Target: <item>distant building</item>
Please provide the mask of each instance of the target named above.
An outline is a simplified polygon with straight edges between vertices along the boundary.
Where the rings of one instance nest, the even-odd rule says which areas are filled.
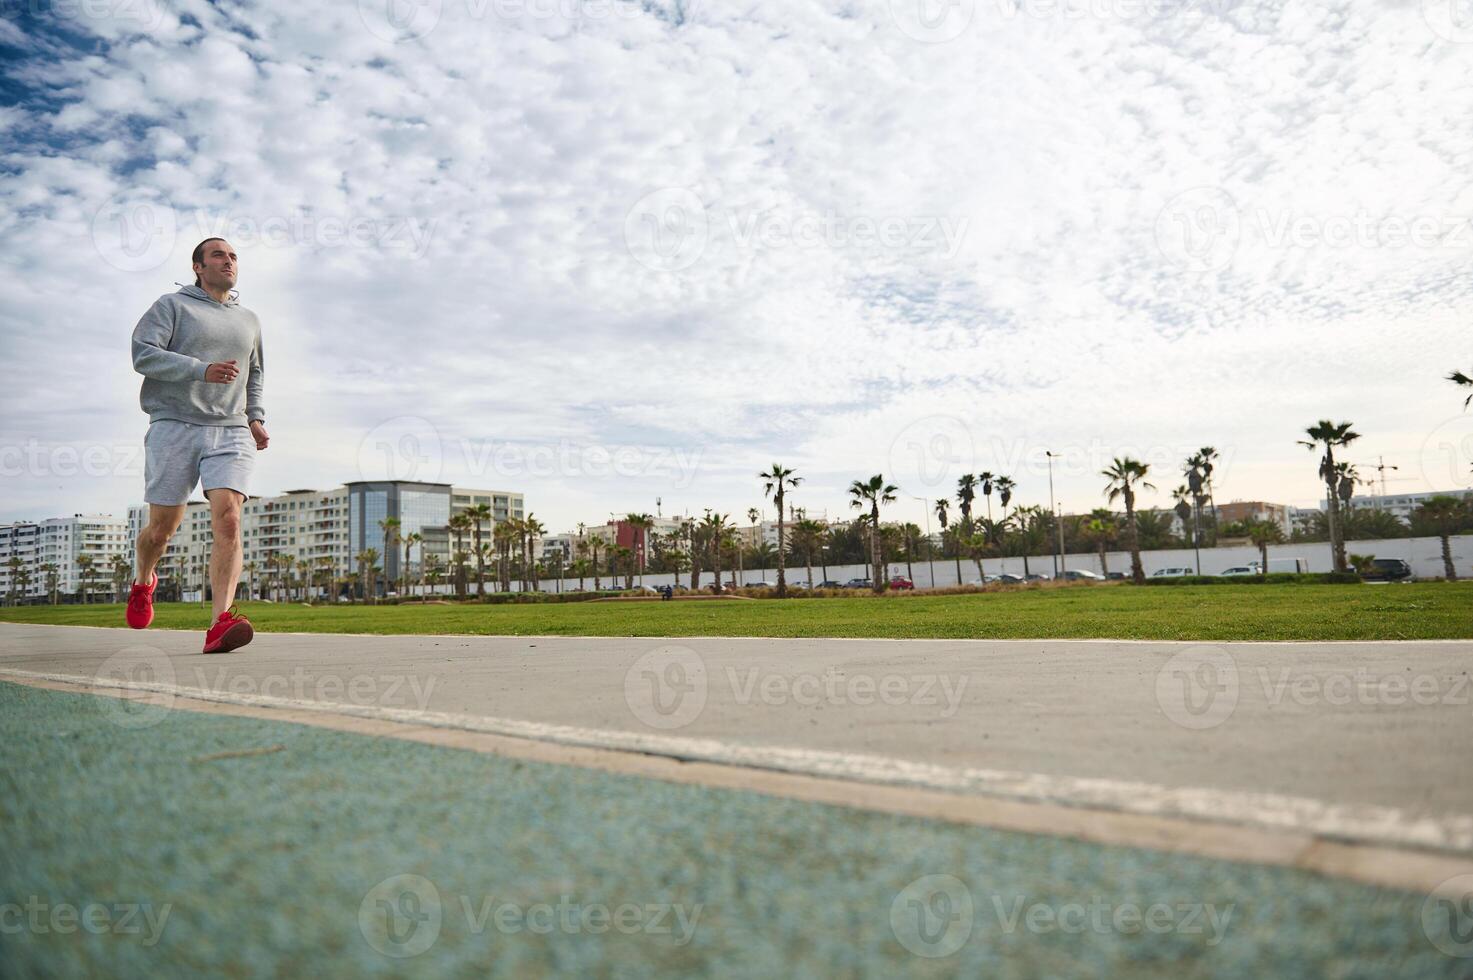
[[[1289,536],[1293,532],[1292,509],[1287,505],[1258,501],[1233,501],[1228,503],[1220,503],[1216,506],[1219,527],[1246,520],[1267,521],[1278,524],[1285,535]]]
[[[1353,497],[1350,504],[1354,509],[1371,510],[1383,510],[1409,523],[1412,514],[1421,504],[1434,497],[1447,496],[1458,498],[1473,497],[1473,488],[1380,495],[1371,494]],[[1326,510],[1328,506],[1327,502],[1322,500],[1319,504],[1320,511]]]

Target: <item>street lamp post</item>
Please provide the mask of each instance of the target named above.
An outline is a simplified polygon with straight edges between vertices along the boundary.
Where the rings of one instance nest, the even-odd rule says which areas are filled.
[[[934,559],[929,520],[929,502],[927,498],[912,495],[912,499],[922,502],[925,519],[928,550],[928,561],[930,581],[930,588],[935,589]]]
[[[1054,513],[1057,531],[1057,542],[1058,552],[1054,562],[1054,572],[1056,579],[1064,569],[1064,545],[1062,519],[1056,504],[1054,494],[1052,462],[1056,455],[1046,449],[1046,455],[1048,459],[1048,468],[1051,508]]]

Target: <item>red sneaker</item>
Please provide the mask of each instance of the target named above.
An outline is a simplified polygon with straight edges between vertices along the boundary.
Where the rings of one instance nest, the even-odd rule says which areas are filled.
[[[126,620],[128,625],[135,629],[143,629],[150,625],[154,617],[153,598],[158,582],[156,571],[152,576],[150,584],[142,585],[135,583],[132,586],[126,610]]]
[[[253,627],[247,618],[234,612],[234,606],[220,615],[207,632],[203,653],[221,653],[231,651],[247,644],[253,639]]]

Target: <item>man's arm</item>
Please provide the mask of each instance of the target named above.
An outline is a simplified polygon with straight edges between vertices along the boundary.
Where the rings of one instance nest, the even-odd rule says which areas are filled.
[[[209,363],[166,348],[173,335],[172,308],[161,298],[145,313],[132,334],[132,357],[135,370],[147,377],[162,381],[205,381]]]
[[[263,397],[264,381],[263,345],[259,330],[251,355],[247,383],[247,402],[246,413],[248,421],[264,421]]]

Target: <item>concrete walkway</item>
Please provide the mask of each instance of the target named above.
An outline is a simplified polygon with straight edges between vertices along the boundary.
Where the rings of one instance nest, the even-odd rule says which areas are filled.
[[[1473,853],[1473,783],[1460,777],[1473,745],[1471,642],[1300,644],[1194,644],[1097,641],[980,641],[692,638],[673,639],[262,634],[247,648],[226,656],[201,656],[195,632],[119,630],[0,624],[0,678],[73,681],[102,690],[122,687],[276,709],[303,709],[831,778],[1302,831],[1332,839]]]

